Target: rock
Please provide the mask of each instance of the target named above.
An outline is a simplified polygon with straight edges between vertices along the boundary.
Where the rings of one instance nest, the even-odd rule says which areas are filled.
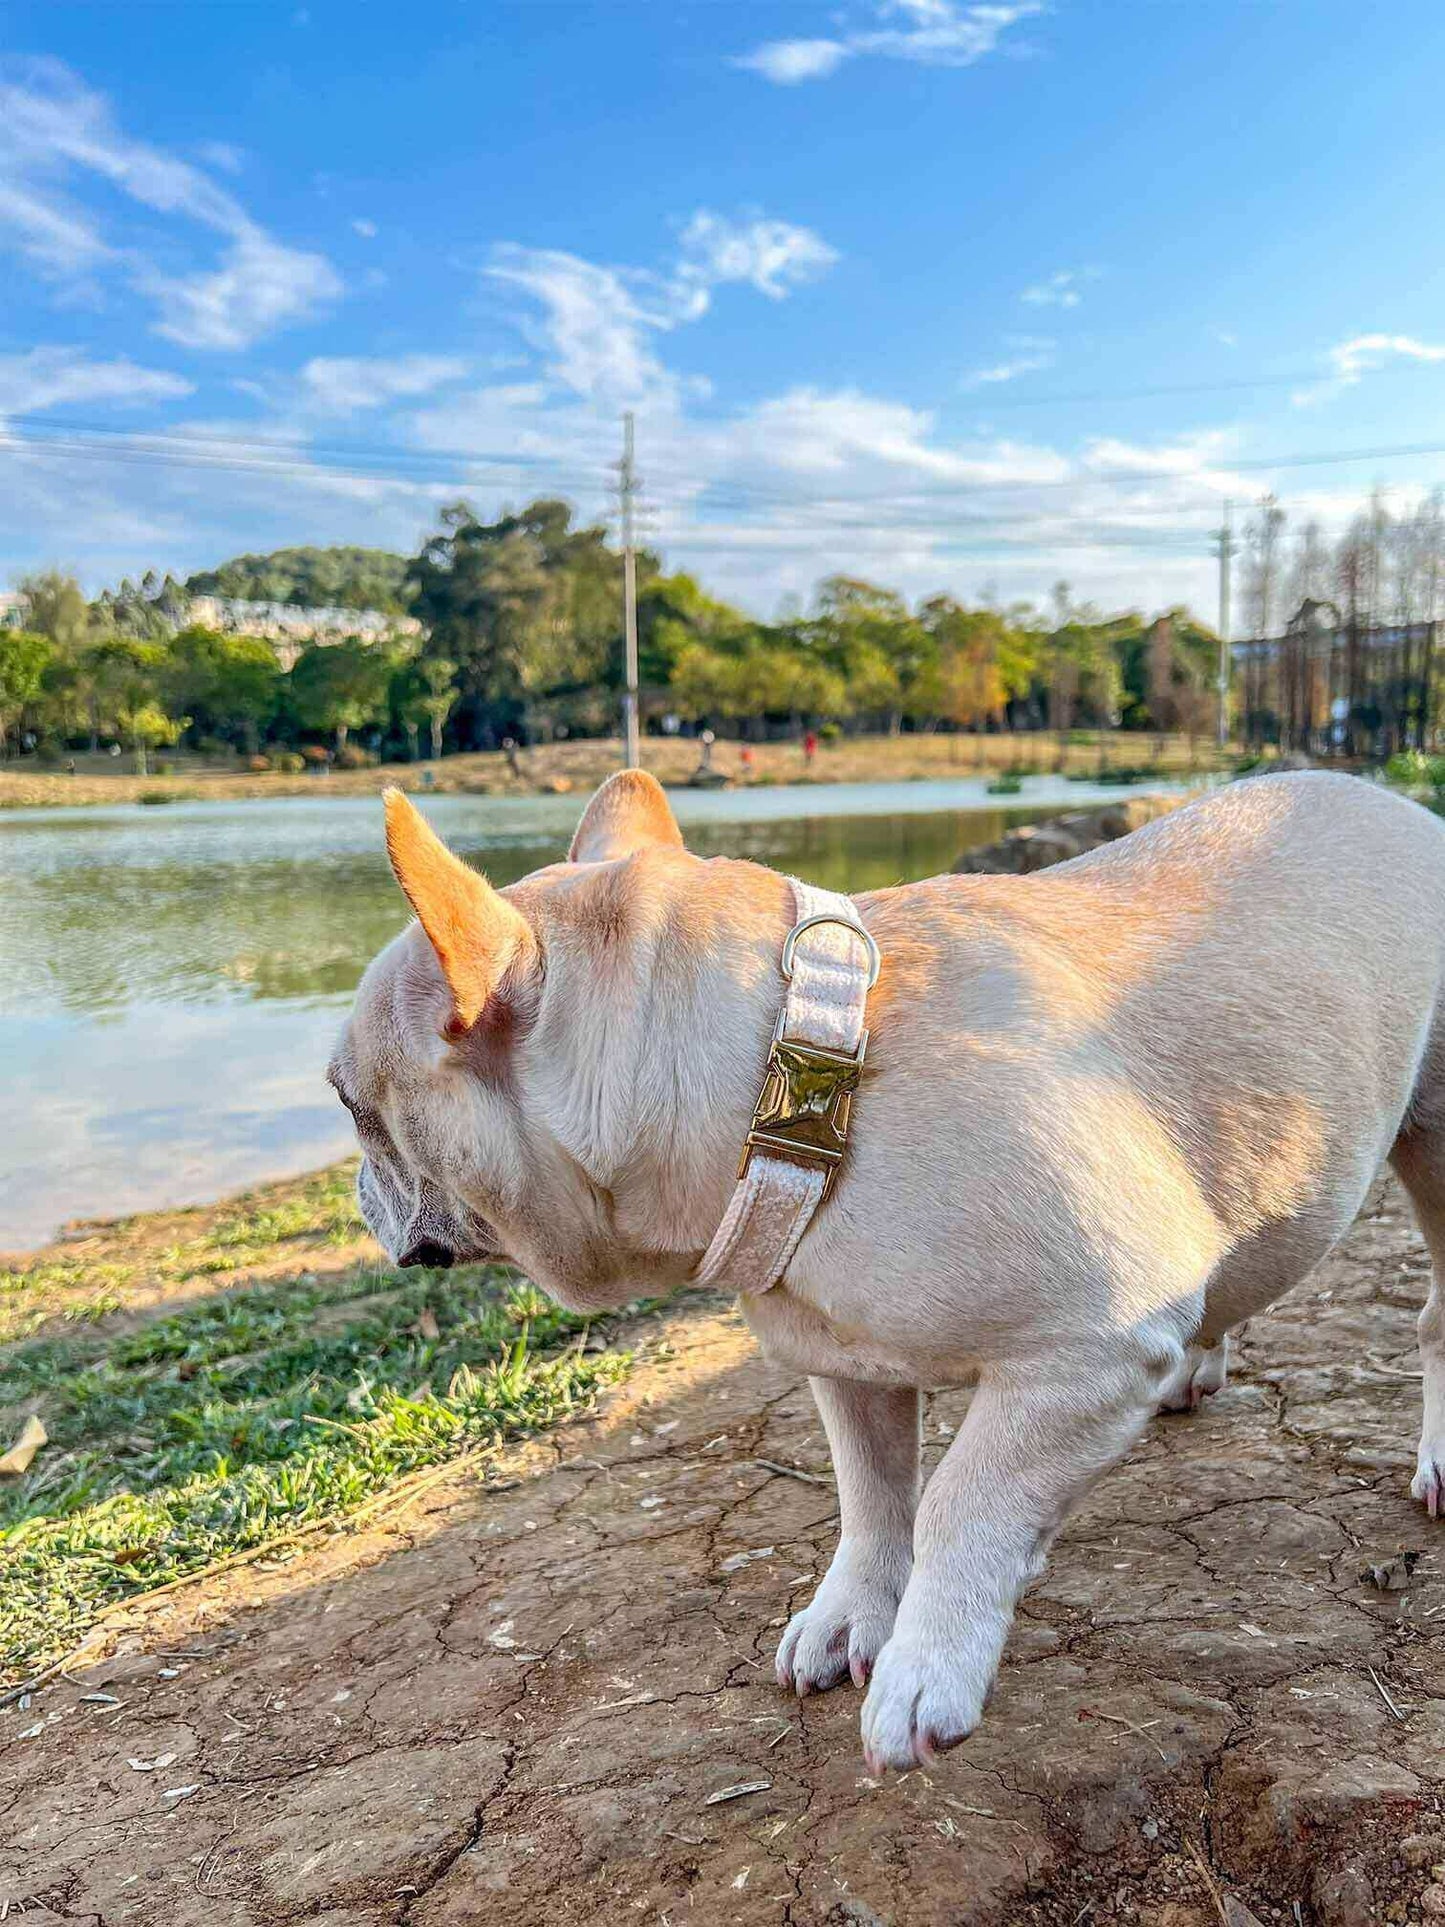
[[[1091,811],[1071,811],[1039,824],[1021,826],[998,841],[964,853],[954,867],[955,873],[1025,875],[1073,858],[1122,837],[1180,806],[1187,798],[1145,794],[1121,799]]]

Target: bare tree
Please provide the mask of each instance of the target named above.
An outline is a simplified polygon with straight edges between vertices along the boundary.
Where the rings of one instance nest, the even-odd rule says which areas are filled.
[[[1254,635],[1264,637],[1270,633],[1274,623],[1280,583],[1282,537],[1287,515],[1272,492],[1261,498],[1245,530],[1246,564],[1245,596]]]
[[[1332,582],[1332,559],[1318,522],[1312,519],[1299,530],[1290,569],[1287,599],[1292,611],[1298,610],[1305,601],[1324,603],[1331,600]]]

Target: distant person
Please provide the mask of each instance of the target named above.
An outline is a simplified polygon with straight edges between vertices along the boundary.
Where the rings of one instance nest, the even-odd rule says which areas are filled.
[[[715,741],[715,733],[710,729],[704,729],[700,734],[699,740],[701,747],[701,751],[699,767],[700,771],[710,771],[712,767],[712,752]]]
[[[509,735],[503,738],[501,746],[510,771],[513,776],[520,779],[522,775],[518,754],[518,744],[513,736]]]
[[[817,733],[811,729],[805,733],[803,744],[806,766],[811,767],[815,760],[819,744]]]
[[[65,766],[65,773],[69,776],[73,777],[76,773],[76,764],[74,758],[72,757],[67,759]]]
[[[739,751],[739,760],[744,772],[750,774],[754,765],[754,753],[751,747],[743,744]]]

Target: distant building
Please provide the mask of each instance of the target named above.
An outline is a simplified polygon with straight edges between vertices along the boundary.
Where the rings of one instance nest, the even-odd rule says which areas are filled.
[[[422,625],[414,618],[377,611],[332,607],[308,608],[289,604],[203,595],[190,598],[187,622],[229,633],[245,634],[272,641],[282,667],[289,670],[307,643],[333,644],[352,638],[373,642],[396,636],[419,636]]]
[[[19,592],[0,592],[0,628],[21,626],[23,601]]]

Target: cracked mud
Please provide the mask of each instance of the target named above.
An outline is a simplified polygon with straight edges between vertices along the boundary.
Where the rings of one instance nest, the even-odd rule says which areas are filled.
[[[1164,1927],[1259,1921],[1342,1927],[1445,1919],[1445,1525],[1432,1526],[1407,1497],[1420,1409],[1412,1324],[1426,1287],[1426,1259],[1397,1190],[1382,1189],[1331,1261],[1243,1337],[1228,1387],[1193,1417],[1161,1418],[1064,1531],[1044,1580],[1026,1597],[984,1727],[935,1768],[876,1784],[863,1771],[852,1688],[796,1702],[772,1682],[775,1642],[826,1567],[836,1526],[825,1448],[806,1384],[763,1364],[735,1314],[714,1304],[662,1320],[676,1355],[642,1367],[601,1412],[519,1452],[485,1487],[461,1472],[386,1523],[184,1593],[121,1629],[114,1653],[0,1712],[0,1914],[44,1921],[427,1927],[612,1921],[1043,1927],[1128,1920]],[[968,1395],[933,1399],[925,1436],[935,1459]]]

